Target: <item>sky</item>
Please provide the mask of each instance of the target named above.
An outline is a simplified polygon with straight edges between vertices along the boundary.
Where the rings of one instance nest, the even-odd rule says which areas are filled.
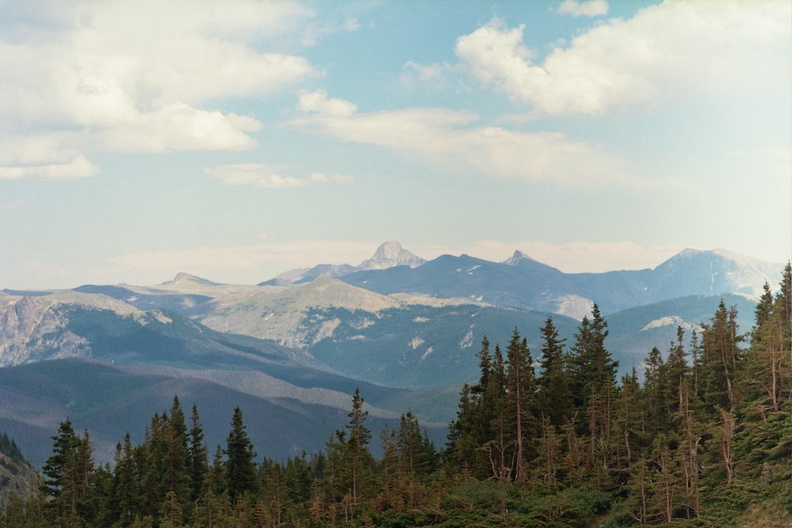
[[[69,288],[84,284],[158,284],[183,271],[223,283],[258,283],[291,269],[323,263],[359,265],[381,242],[396,240],[421,258],[464,254],[499,262],[518,250],[566,272],[653,268],[685,248],[722,249],[773,262],[786,262],[792,255],[792,2],[780,1],[455,0],[237,1],[0,1],[0,288]]]

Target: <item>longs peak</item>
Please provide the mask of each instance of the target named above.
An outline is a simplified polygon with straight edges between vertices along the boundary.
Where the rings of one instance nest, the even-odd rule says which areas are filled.
[[[361,263],[356,269],[360,271],[366,270],[385,269],[392,267],[405,265],[414,268],[426,263],[424,259],[415,255],[402,247],[400,243],[396,241],[390,241],[382,244],[378,247],[374,255],[369,259]]]

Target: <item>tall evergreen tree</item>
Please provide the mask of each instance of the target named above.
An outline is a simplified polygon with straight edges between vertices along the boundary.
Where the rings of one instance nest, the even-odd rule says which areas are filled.
[[[255,494],[260,488],[254,461],[255,455],[252,443],[248,436],[241,409],[237,406],[232,414],[231,429],[227,438],[225,453],[227,460],[225,466],[225,480],[232,505],[236,503],[239,498],[245,494]]]
[[[43,491],[53,498],[47,506],[50,511],[55,512],[52,516],[58,525],[66,527],[77,527],[92,520],[92,483],[94,468],[92,448],[88,432],[82,437],[75,434],[70,420],[68,419],[60,424],[57,435],[53,437],[53,455],[48,458],[42,470],[45,476]]]
[[[173,493],[169,500],[178,502],[181,511],[190,503],[191,496],[189,467],[190,463],[187,442],[187,431],[184,414],[178,396],[174,396],[169,419],[165,422],[164,437],[164,445],[165,449],[163,461],[164,465],[164,487],[166,491],[166,496],[163,501],[167,499],[167,493]],[[171,512],[176,511],[171,508]]]
[[[539,363],[541,370],[537,380],[537,405],[540,415],[548,418],[553,425],[559,426],[565,423],[573,411],[573,403],[569,377],[564,364],[564,353],[563,344],[565,340],[560,338],[552,318],[547,318],[541,330],[543,341],[540,352]]]
[[[353,505],[357,504],[363,497],[372,474],[373,459],[369,450],[368,445],[372,435],[366,424],[368,413],[364,408],[364,399],[361,397],[359,387],[357,387],[352,400],[352,408],[348,414],[349,421],[346,428],[349,432],[345,445],[344,456],[348,478],[349,491]]]
[[[597,471],[601,472],[607,469],[611,455],[615,448],[612,442],[611,433],[616,377],[618,362],[614,361],[603,343],[608,335],[607,325],[597,305],[593,304],[591,321],[585,317],[580,325],[570,359],[573,395],[578,391],[575,401],[585,422],[581,421],[579,431],[588,435],[590,459],[602,461],[596,467]],[[604,483],[602,475],[598,473],[598,482]]]
[[[511,466],[512,479],[520,483],[527,481],[528,463],[532,456],[528,451],[536,436],[536,421],[533,413],[535,409],[534,394],[536,389],[535,376],[532,359],[526,341],[515,328],[507,350],[507,365],[506,378],[510,421],[512,429],[509,436],[513,438],[514,447],[513,462]]]
[[[742,352],[739,347],[742,337],[737,333],[736,312],[734,308],[728,310],[722,299],[717,310],[710,323],[703,325],[702,339],[701,372],[701,381],[699,387],[702,392],[701,397],[710,407],[711,414],[717,414],[716,408],[722,408],[733,414],[738,401],[737,388],[735,382]]]
[[[208,452],[207,447],[204,441],[204,434],[197,406],[193,403],[191,415],[191,426],[188,434],[189,440],[187,454],[188,452],[188,461],[190,484],[190,498],[194,503],[200,495],[206,479],[206,475],[208,471]]]

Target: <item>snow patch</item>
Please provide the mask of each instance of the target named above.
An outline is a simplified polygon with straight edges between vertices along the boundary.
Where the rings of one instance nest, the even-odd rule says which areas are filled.
[[[463,349],[465,348],[469,348],[473,346],[473,341],[474,335],[471,329],[467,333],[459,343],[459,347]]]
[[[411,340],[410,345],[413,350],[415,350],[425,342],[422,338],[418,337],[415,337]]]
[[[415,317],[413,320],[413,322],[418,323],[424,323],[430,321],[430,319],[425,317]]]
[[[429,346],[427,349],[422,355],[420,361],[422,361],[428,357],[433,351],[433,347]]]
[[[174,321],[163,313],[158,311],[156,311],[152,313],[153,317],[158,321],[163,324],[170,324]]]
[[[642,328],[641,331],[645,331],[666,326],[681,327],[686,330],[689,331],[697,328],[697,326],[691,324],[677,315],[672,315],[659,318],[652,321]]]

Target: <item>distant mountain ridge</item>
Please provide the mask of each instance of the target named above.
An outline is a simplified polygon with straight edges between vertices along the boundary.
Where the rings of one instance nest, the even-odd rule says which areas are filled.
[[[534,260],[519,251],[505,262],[497,263],[464,255],[457,257],[446,254],[415,268],[398,267],[381,270],[359,271],[341,276],[341,280],[353,285],[387,295],[402,292],[445,298],[466,298],[499,306],[546,311],[567,315],[580,319],[595,302],[605,314],[633,307],[690,295],[740,294],[750,298],[758,298],[766,281],[776,286],[784,265],[765,262],[722,250],[699,251],[687,249],[653,269],[588,273],[565,273]]]
[[[359,271],[376,270],[381,270],[399,266],[406,266],[412,268],[420,266],[427,261],[417,256],[402,247],[398,241],[389,241],[380,245],[371,258],[367,259],[357,266],[352,266],[348,264],[337,265],[329,264],[320,264],[308,269],[300,269],[287,271],[270,280],[261,283],[258,285],[274,285],[297,284],[309,282],[323,275],[336,278]]]
[[[298,273],[291,279],[255,285],[223,284],[184,273],[158,285],[84,285],[72,290],[0,293],[0,401],[7,402],[0,415],[0,428],[37,447],[30,453],[33,460],[41,461],[58,420],[69,415],[95,431],[106,458],[125,430],[145,428],[145,422],[119,422],[126,412],[136,420],[148,420],[152,412],[162,410],[174,393],[198,400],[212,412],[212,435],[220,440],[229,417],[222,401],[242,402],[267,426],[260,434],[282,434],[296,441],[277,457],[298,453],[301,447],[319,449],[332,428],[343,422],[349,394],[359,385],[371,407],[372,417],[384,421],[391,411],[409,408],[445,424],[453,416],[460,384],[477,379],[477,351],[484,336],[503,345],[515,327],[526,337],[534,357],[538,355],[540,325],[550,316],[569,345],[580,320],[596,302],[607,316],[610,334],[606,344],[623,371],[641,363],[652,346],[665,349],[675,338],[677,325],[690,333],[711,317],[721,300],[739,308],[740,332],[750,330],[755,298],[766,281],[777,286],[783,267],[720,250],[706,251],[686,250],[653,269],[569,274],[537,261],[519,251],[502,263],[465,256],[444,255],[426,262],[394,243],[385,243],[369,258],[336,278],[321,265]]]

